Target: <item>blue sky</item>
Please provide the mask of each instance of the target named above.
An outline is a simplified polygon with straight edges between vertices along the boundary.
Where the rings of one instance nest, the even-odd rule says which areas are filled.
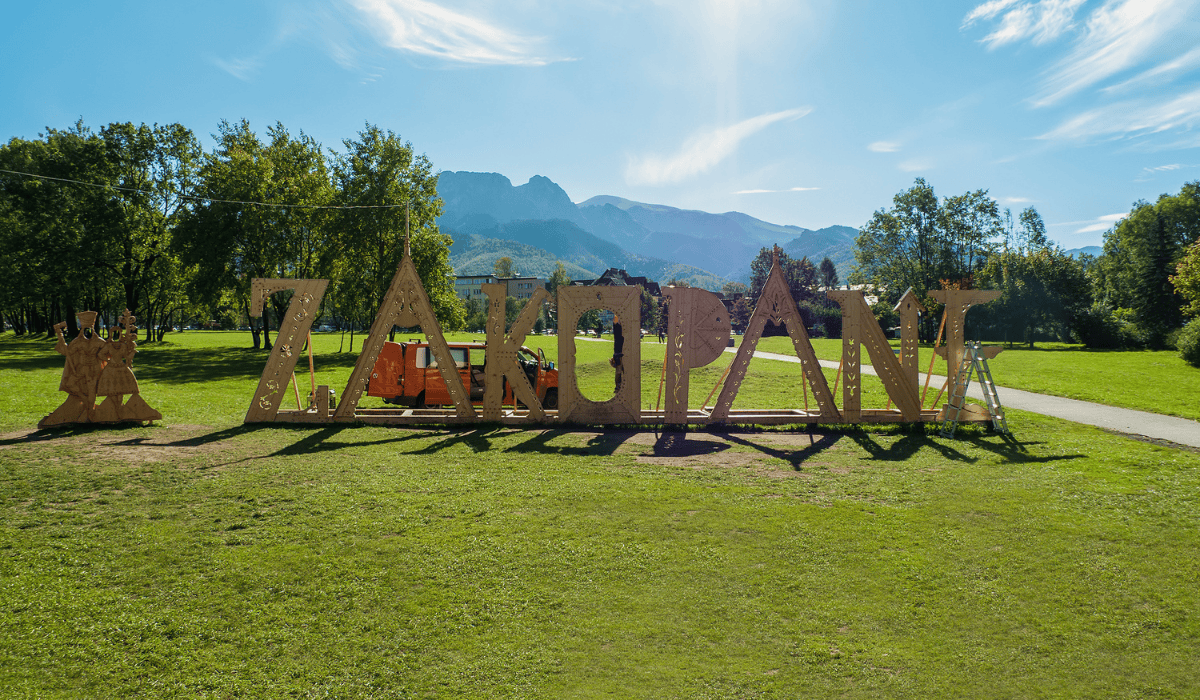
[[[247,119],[261,133],[276,120],[335,149],[369,122],[397,132],[442,170],[495,171],[520,184],[537,173],[558,182],[576,202],[601,193],[707,211],[739,210],[772,222],[817,228],[833,224],[860,226],[920,176],[944,196],[982,188],[1015,213],[1032,204],[1044,215],[1052,238],[1068,248],[1101,243],[1103,231],[1137,199],[1154,199],[1200,177],[1200,0],[990,0],[986,2],[860,2],[853,0],[336,0],[293,2],[248,0],[236,2],[7,3],[0,29],[0,138],[34,138],[46,126],[65,128],[81,117],[93,128],[114,121],[184,123],[210,144],[219,119]]]

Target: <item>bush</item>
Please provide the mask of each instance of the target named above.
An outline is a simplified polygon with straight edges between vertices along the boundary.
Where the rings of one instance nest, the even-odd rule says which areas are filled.
[[[1196,367],[1200,367],[1200,318],[1196,318],[1186,325],[1179,334],[1176,341],[1180,356],[1187,362]]]
[[[1072,334],[1080,342],[1090,348],[1105,349],[1113,349],[1139,347],[1141,343],[1131,318],[1132,311],[1127,309],[1112,309],[1099,303],[1076,314],[1072,324]]]
[[[798,303],[798,310],[806,326],[810,331],[810,337],[841,338],[841,311],[839,306],[833,305],[828,306],[806,300]]]

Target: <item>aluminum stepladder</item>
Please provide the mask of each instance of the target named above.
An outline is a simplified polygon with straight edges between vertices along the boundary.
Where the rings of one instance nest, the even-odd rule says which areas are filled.
[[[964,354],[956,375],[956,380],[949,397],[945,417],[940,434],[943,438],[952,438],[965,407],[965,396],[973,373],[977,376],[982,388],[986,405],[994,429],[1001,433],[1009,433],[1006,421],[989,367],[979,341],[966,343]]]

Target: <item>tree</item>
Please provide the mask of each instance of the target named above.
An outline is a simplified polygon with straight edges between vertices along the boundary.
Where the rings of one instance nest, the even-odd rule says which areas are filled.
[[[1200,239],[1190,246],[1182,259],[1176,266],[1176,274],[1169,279],[1186,304],[1182,310],[1184,314],[1190,317],[1200,317]]]
[[[178,277],[180,264],[172,248],[172,236],[184,217],[190,214],[191,198],[196,192],[202,153],[198,140],[190,130],[179,124],[154,126],[113,123],[101,129],[108,179],[114,184],[110,196],[111,216],[104,217],[101,235],[105,243],[101,264],[123,288],[125,306],[146,324],[148,340],[153,338],[152,327],[163,324],[158,314],[161,309],[150,304],[151,288],[162,288]],[[144,301],[150,314],[138,313]]]
[[[565,267],[560,260],[556,265],[555,269],[546,283],[546,288],[549,293],[550,317],[550,323],[553,328],[557,329],[557,293],[559,288],[565,286],[569,286],[572,281],[566,271]]]
[[[302,133],[294,139],[280,122],[268,129],[269,143],[262,142],[245,119],[235,125],[223,120],[218,127],[216,150],[206,156],[200,174],[208,201],[198,207],[180,229],[178,248],[185,264],[197,266],[195,291],[210,304],[228,290],[242,301],[243,311],[249,317],[250,286],[252,278],[307,278],[327,276],[334,270],[335,242],[332,237],[328,210],[321,208],[331,204],[334,194],[322,146]],[[268,317],[263,316],[261,330],[265,332],[261,346],[270,349]],[[276,315],[281,319],[288,300],[272,297]],[[252,347],[260,347],[260,327],[251,320]]]
[[[741,282],[733,281],[728,281],[722,287],[722,293],[728,296],[740,296],[744,295],[748,292],[749,288],[747,285]]]
[[[439,323],[444,330],[458,330],[464,323],[464,307],[453,288],[453,270],[449,263],[450,237],[439,232],[435,219],[442,213],[443,204],[436,191],[437,177],[429,160],[423,155],[415,155],[411,143],[402,141],[396,134],[368,124],[357,138],[343,141],[347,151],[337,158],[334,168],[338,204],[350,208],[341,210],[338,225],[342,233],[342,246],[347,263],[340,267],[337,285],[355,304],[355,313],[362,319],[373,318],[403,255],[407,220],[410,236],[411,256]]]
[[[517,273],[514,267],[513,260],[509,257],[506,256],[498,258],[494,264],[494,275],[498,278],[504,279],[517,277]]]
[[[798,260],[792,258],[776,246],[774,252],[778,257],[779,263],[794,300],[798,303],[804,301],[817,300],[817,270],[805,256]],[[752,300],[757,301],[767,281],[772,265],[772,250],[764,247],[751,262],[751,280],[748,293]]]
[[[836,266],[829,257],[825,257],[821,262],[819,268],[818,277],[820,285],[828,289],[833,289],[837,287],[839,282]]]
[[[894,304],[905,290],[911,287],[928,310],[935,311],[939,306],[928,293],[947,284],[971,287],[971,278],[985,262],[993,248],[992,240],[1005,234],[1004,219],[986,190],[978,190],[947,199],[940,203],[932,187],[923,178],[917,178],[912,187],[895,195],[891,209],[876,211],[860,232],[855,244],[856,265],[849,279],[854,283],[875,283],[883,301]],[[931,340],[936,329],[934,313],[928,313],[923,323],[922,336]]]
[[[1094,264],[1093,279],[1100,302],[1115,309],[1132,309],[1135,328],[1142,342],[1158,348],[1165,342],[1166,334],[1181,324],[1183,298],[1176,294],[1171,279],[1188,246],[1200,238],[1200,182],[1186,183],[1176,195],[1162,194],[1153,205],[1141,200],[1135,203],[1129,215],[1117,223],[1104,237],[1104,253]]]
[[[1034,249],[1019,248],[1006,250],[993,254],[979,273],[979,286],[1001,289],[1002,297],[980,311],[974,322],[993,328],[1006,343],[1024,342],[1032,349],[1038,330],[1066,339],[1076,322],[1091,304],[1091,290],[1082,264],[1060,249],[1044,246]]]

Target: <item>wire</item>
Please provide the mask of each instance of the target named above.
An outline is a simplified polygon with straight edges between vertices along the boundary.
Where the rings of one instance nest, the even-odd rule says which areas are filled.
[[[383,205],[321,205],[287,204],[233,200],[182,194],[176,194],[179,198],[188,200],[282,208],[315,209],[383,209],[404,208],[407,204]],[[114,185],[93,183],[64,178],[0,169],[0,173],[5,173],[21,176],[98,188],[119,190],[150,195],[152,191]]]

